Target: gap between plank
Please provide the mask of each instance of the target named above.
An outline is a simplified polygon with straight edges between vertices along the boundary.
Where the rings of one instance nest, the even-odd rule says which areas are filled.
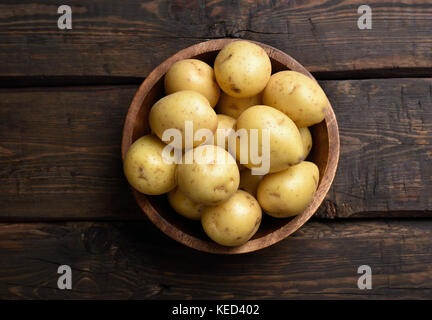
[[[73,86],[110,85],[139,85],[146,79],[142,77],[106,76],[0,76],[0,87],[5,88],[43,87]],[[381,69],[350,70],[340,71],[324,71],[312,72],[313,76],[318,80],[351,80],[374,79],[405,78],[428,78],[432,77],[432,67],[430,68],[403,68]]]

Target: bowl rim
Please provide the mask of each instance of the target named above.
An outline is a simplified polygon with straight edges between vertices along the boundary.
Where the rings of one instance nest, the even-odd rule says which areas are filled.
[[[141,194],[131,186],[134,197],[141,209],[152,222],[163,232],[171,238],[189,247],[202,251],[219,254],[237,254],[251,252],[268,247],[286,238],[299,229],[319,208],[329,190],[335,176],[339,158],[340,146],[338,124],[330,100],[324,119],[327,128],[329,144],[327,164],[313,199],[303,212],[278,229],[262,237],[250,240],[245,244],[234,247],[226,247],[213,242],[210,239],[206,241],[184,232],[168,221],[153,207],[145,195]],[[147,76],[138,89],[133,98],[127,113],[122,133],[121,152],[123,161],[132,141],[135,120],[146,96],[154,86],[166,73],[172,64],[180,60],[194,57],[204,53],[218,51],[230,42],[244,40],[260,45],[272,59],[280,63],[289,69],[300,72],[316,81],[316,80],[302,65],[289,55],[280,50],[260,42],[243,39],[236,39],[227,38],[206,41],[193,45],[179,51],[162,62]]]

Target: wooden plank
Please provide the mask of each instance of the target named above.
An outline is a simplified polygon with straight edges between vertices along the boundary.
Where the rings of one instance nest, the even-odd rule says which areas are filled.
[[[432,6],[429,0],[395,0],[383,2],[373,1],[368,2],[372,9],[372,30],[360,30],[356,24],[360,16],[357,12],[359,6],[365,4],[362,0],[329,1],[324,0],[302,1],[254,1],[245,0],[234,2],[228,0],[198,1],[175,0],[167,1],[144,1],[139,0],[117,1],[101,1],[85,0],[70,3],[73,15],[72,30],[59,30],[57,26],[57,5],[38,0],[25,0],[18,3],[11,2],[0,5],[0,61],[7,62],[0,65],[0,76],[6,77],[25,76],[111,76],[144,77],[159,63],[179,50],[205,40],[226,37],[244,38],[263,42],[280,49],[291,55],[311,71],[319,73],[349,71],[361,71],[373,69],[383,72],[409,74],[432,74],[432,41],[429,33],[432,28]]]
[[[122,125],[131,99],[137,86],[91,86],[86,87],[12,89],[0,89],[0,192],[0,219],[6,220],[73,219],[142,219],[143,215],[135,204],[122,173],[120,154],[120,145]],[[317,216],[326,218],[343,217],[379,217],[432,216],[432,167],[430,163],[432,156],[432,114],[431,79],[384,79],[380,80],[329,81],[321,82],[334,107],[341,133],[341,156],[334,184]]]
[[[0,299],[36,298],[41,299],[209,299],[372,299],[429,299],[432,294],[432,220],[414,220],[360,220],[355,223],[351,221],[310,221],[292,236],[273,246],[257,252],[236,256],[222,256],[202,253],[186,247],[168,238],[148,222],[110,223],[90,222],[0,224],[0,256],[5,258],[0,259]],[[57,290],[57,268],[64,263],[72,268],[72,290]],[[369,265],[372,270],[372,290],[359,290],[357,268],[362,265]]]
[[[122,126],[131,99],[137,86],[96,87],[82,87],[15,89],[0,89],[0,182],[0,216],[4,219],[92,219],[97,218],[102,219],[138,217],[142,215],[132,196],[127,183],[123,178],[120,149]]]
[[[432,93],[432,79],[387,79],[385,80],[336,81],[322,82],[324,90],[328,93],[336,113],[340,131],[341,143],[341,154],[337,173],[332,187],[318,216],[323,217],[344,217],[355,216],[360,217],[383,216],[430,216],[432,212]]]

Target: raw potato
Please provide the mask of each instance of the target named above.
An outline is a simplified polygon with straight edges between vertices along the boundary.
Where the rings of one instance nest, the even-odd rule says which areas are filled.
[[[303,147],[301,137],[298,129],[288,116],[276,109],[262,105],[258,105],[249,108],[243,112],[237,121],[236,127],[237,131],[241,129],[247,129],[250,143],[250,129],[258,129],[258,152],[262,151],[262,130],[265,129],[269,130],[270,136],[270,172],[275,172],[283,170],[290,166],[298,163],[303,160]],[[254,167],[261,166],[253,164],[249,158],[247,163],[242,163],[240,156],[240,145],[239,138],[237,138],[236,149],[236,158],[245,166],[250,169]],[[251,150],[247,150],[250,158]]]
[[[187,90],[197,91],[205,96],[213,108],[217,104],[220,94],[220,89],[216,82],[213,69],[203,61],[195,59],[187,59],[176,62],[172,65],[165,76],[164,84],[166,94],[170,94],[178,91]]]
[[[261,222],[262,216],[262,211],[256,199],[248,193],[239,189],[233,196],[226,201],[216,206],[208,207],[204,209],[201,221],[205,232],[210,238],[219,244],[226,246],[237,246],[246,243],[257,231]]]
[[[218,54],[215,60],[214,69],[216,79],[220,87],[224,92],[233,97],[242,98],[250,97],[258,94],[264,89],[271,76],[271,62],[265,50],[259,46],[251,42],[245,41],[234,41],[225,46]]]
[[[170,204],[175,211],[181,215],[189,219],[194,220],[200,220],[202,213],[203,205],[195,203],[187,197],[177,188],[168,193],[168,199]]]
[[[291,167],[283,171],[265,176],[258,187],[257,196],[259,203],[264,211],[273,217],[282,218],[298,215],[304,210],[311,201],[317,188],[319,179],[319,171],[317,166],[313,162],[304,161],[301,163]]]
[[[182,146],[185,147],[185,121],[192,121],[193,127],[193,134],[200,129],[208,129],[214,133],[217,127],[218,122],[216,113],[210,105],[207,99],[200,93],[193,91],[186,90],[173,93],[162,98],[154,104],[150,111],[149,120],[150,126],[153,132],[162,140],[162,136],[165,130],[170,129],[177,129],[181,131],[183,140]],[[200,141],[194,141],[193,146],[199,145],[205,141],[205,138]],[[170,141],[166,141],[168,144]]]
[[[252,174],[251,170],[247,169],[245,169],[240,172],[240,183],[239,188],[244,190],[246,191],[255,197],[256,197],[257,190],[258,186],[262,179],[263,179],[264,175],[252,175]]]
[[[261,93],[250,97],[244,98],[238,98],[232,97],[223,92],[222,92],[218,103],[216,107],[217,112],[223,114],[227,115],[235,119],[237,119],[243,111],[252,106],[257,105],[261,105],[262,97]]]
[[[218,122],[218,124],[216,132],[214,136],[214,145],[218,145],[219,146],[225,148],[225,150],[228,150],[228,140],[230,135],[234,133],[236,120],[233,118],[229,116],[221,114],[217,114]],[[224,130],[224,134],[223,134],[225,142],[221,142],[221,145],[219,145],[218,136],[218,135],[222,135],[221,131]]]
[[[159,195],[170,191],[176,186],[175,179],[176,163],[168,164],[162,157],[162,150],[166,145],[160,141],[155,136],[147,135],[140,138],[133,143],[129,149],[124,160],[124,172],[129,183],[137,190],[142,193],[149,195]]]
[[[291,118],[298,127],[307,127],[320,122],[324,119],[326,109],[329,103],[327,98],[324,92],[316,81],[300,73],[293,71],[282,71],[272,75],[263,93],[263,104],[271,106],[283,112]]]
[[[179,188],[184,194],[194,202],[209,205],[215,205],[229,198],[238,189],[239,183],[239,171],[236,163],[233,157],[225,150],[217,146],[211,145],[203,145],[187,151],[184,157],[184,162],[193,154],[193,162],[189,164],[185,163],[177,165],[177,180]]]
[[[303,158],[306,159],[312,147],[312,137],[310,131],[307,127],[302,127],[304,128],[299,128],[300,135],[301,135],[304,153],[303,154]]]

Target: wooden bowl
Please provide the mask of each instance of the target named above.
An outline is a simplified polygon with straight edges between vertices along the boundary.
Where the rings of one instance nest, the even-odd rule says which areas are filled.
[[[319,185],[312,201],[302,213],[293,218],[279,219],[263,214],[262,224],[253,238],[243,245],[235,247],[226,247],[217,244],[207,237],[199,222],[190,221],[173,211],[168,202],[166,195],[158,196],[146,196],[132,188],[134,196],[138,204],[147,216],[159,229],[172,238],[183,244],[201,251],[222,254],[236,254],[250,252],[270,246],[287,237],[301,227],[317,210],[327,193],[333,180],[336,171],[339,155],[339,135],[336,117],[330,104],[324,121],[312,127],[313,145],[308,160],[312,161],[319,167],[320,175]],[[200,43],[180,51],[166,60],[150,73],[138,90],[129,108],[123,129],[122,146],[122,157],[123,161],[129,148],[134,141],[143,135],[149,133],[148,117],[150,109],[154,103],[164,95],[164,88],[163,84],[164,76],[173,63],[182,59],[195,58],[205,61],[212,66],[215,58],[219,50],[235,39],[219,39]],[[255,42],[265,49],[272,62],[272,73],[288,69],[302,73],[314,79],[310,73],[300,64],[290,56],[277,49],[261,43]]]

